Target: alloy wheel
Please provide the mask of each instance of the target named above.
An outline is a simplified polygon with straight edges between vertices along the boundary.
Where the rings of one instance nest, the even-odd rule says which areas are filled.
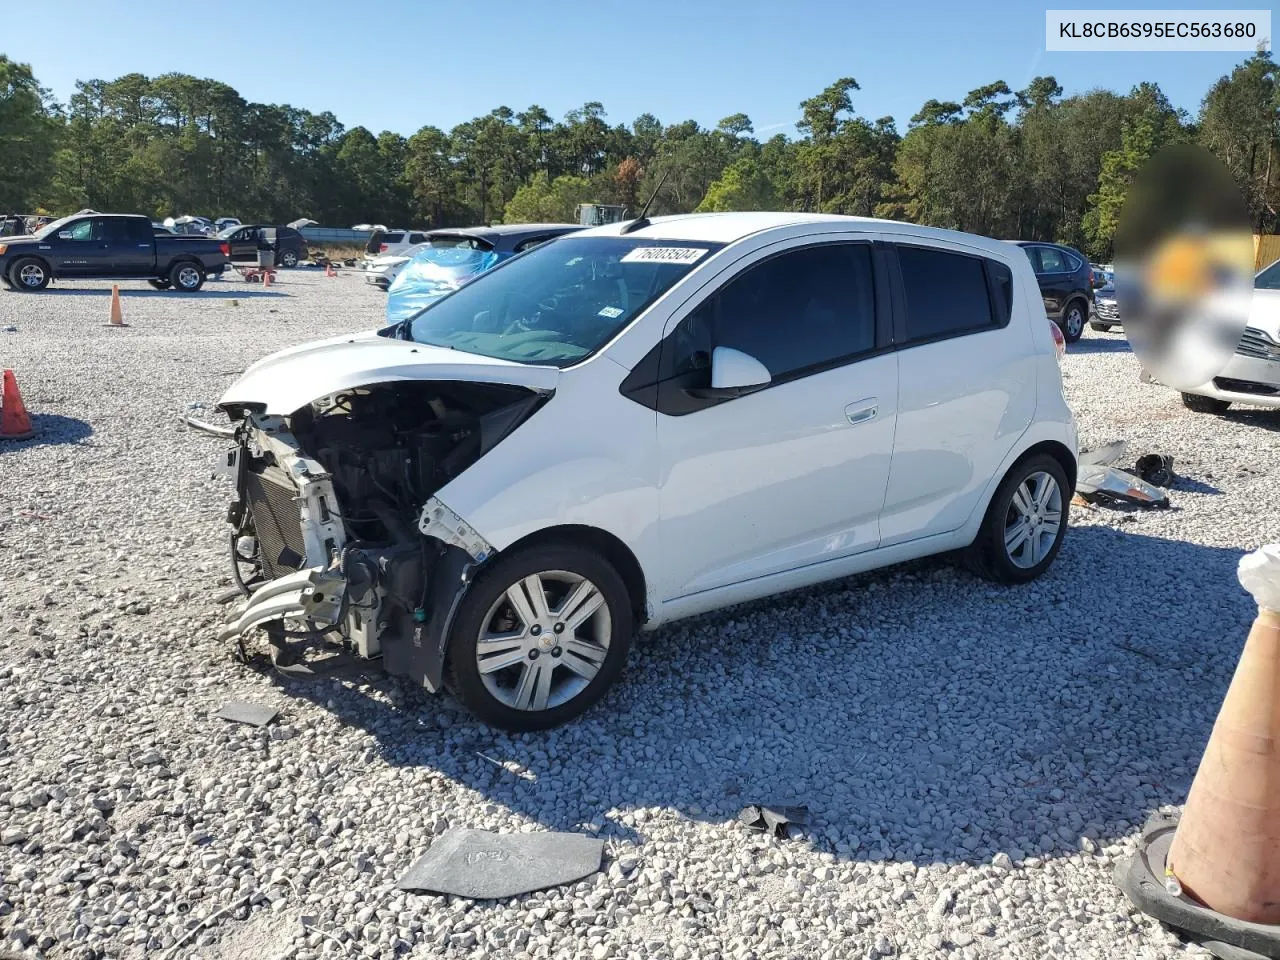
[[[19,273],[20,282],[25,286],[32,288],[37,288],[43,284],[45,277],[45,273],[42,267],[37,264],[28,264],[23,266]]]
[[[612,627],[609,607],[600,589],[587,578],[566,571],[552,570],[527,576],[509,586],[486,613],[476,647],[476,664],[485,687],[494,698],[513,710],[542,711],[558,707],[580,695],[597,675],[608,656]]]
[[[1012,563],[1023,569],[1029,569],[1038,565],[1053,547],[1063,523],[1063,497],[1061,488],[1055,478],[1047,472],[1041,471],[1029,475],[1015,490],[1007,512],[1004,534],[1005,549]]]

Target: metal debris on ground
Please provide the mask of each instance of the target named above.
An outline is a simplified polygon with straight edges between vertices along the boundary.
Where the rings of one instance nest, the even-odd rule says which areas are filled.
[[[753,832],[766,833],[781,839],[789,838],[789,829],[791,825],[802,826],[808,823],[808,809],[803,805],[762,804],[746,806],[739,814],[738,820]]]
[[[213,716],[233,722],[242,723],[258,727],[266,726],[277,716],[279,711],[267,706],[246,701],[232,700],[223,705]]]
[[[506,834],[463,828],[450,828],[439,836],[396,884],[402,890],[456,895],[474,899],[502,899],[577,881],[601,870],[604,840],[576,834],[553,832]]]

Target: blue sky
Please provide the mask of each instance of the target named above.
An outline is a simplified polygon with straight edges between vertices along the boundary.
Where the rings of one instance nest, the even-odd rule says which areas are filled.
[[[343,124],[410,134],[428,122],[445,129],[504,103],[517,111],[535,102],[557,117],[591,99],[604,103],[610,123],[627,122],[646,110],[667,124],[691,118],[710,126],[729,113],[747,112],[761,137],[794,132],[799,102],[840,77],[853,76],[863,88],[853,99],[858,112],[872,119],[893,114],[901,129],[928,98],[961,100],[968,90],[1001,78],[1016,90],[1037,74],[1053,74],[1070,94],[1099,86],[1124,91],[1144,80],[1157,81],[1176,105],[1195,111],[1207,87],[1248,55],[1243,53],[1049,53],[1044,50],[1045,6],[1018,0],[996,0],[979,6],[947,0],[770,0],[652,0],[624,3],[613,0],[482,0],[465,3],[419,0],[278,3],[222,2],[200,5],[198,15],[169,0],[54,0],[60,29],[49,31],[5,30],[0,51],[32,66],[39,81],[65,102],[78,79],[111,79],[134,70],[150,75],[178,71],[222,80],[250,99],[334,112]],[[1211,8],[1213,3],[1164,3],[1162,8]]]

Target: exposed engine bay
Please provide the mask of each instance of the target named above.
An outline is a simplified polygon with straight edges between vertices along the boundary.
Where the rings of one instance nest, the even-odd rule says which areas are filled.
[[[236,610],[222,636],[238,636],[254,626],[265,626],[277,658],[293,639],[335,638],[362,657],[382,657],[386,671],[415,678],[434,691],[440,684],[447,626],[472,570],[490,556],[492,548],[433,495],[524,422],[549,395],[528,388],[489,383],[409,381],[374,384],[322,397],[288,417],[268,416],[251,409],[231,410],[238,446],[227,455],[226,471],[236,482],[237,498],[228,512],[235,580],[248,599]],[[285,629],[285,620],[302,622],[303,629]]]

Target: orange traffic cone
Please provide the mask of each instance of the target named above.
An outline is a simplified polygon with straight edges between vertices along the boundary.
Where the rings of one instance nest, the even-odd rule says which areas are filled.
[[[123,323],[120,297],[118,284],[112,284],[112,291],[109,322],[104,326],[113,327],[124,327],[129,325]]]
[[[1186,892],[1211,909],[1232,918],[1258,924],[1280,924],[1280,545],[1270,545],[1240,560],[1240,580],[1259,602],[1259,613],[1250,632],[1194,781],[1169,852],[1168,867]]]
[[[270,287],[272,281],[273,271],[269,269],[264,269],[262,272],[262,282],[264,289]]]
[[[336,272],[331,262],[327,262],[325,268],[325,277],[333,278],[337,276]]]
[[[20,440],[34,435],[34,430],[17,385],[16,379],[12,370],[6,369],[3,374],[3,384],[0,390],[0,440]]]

